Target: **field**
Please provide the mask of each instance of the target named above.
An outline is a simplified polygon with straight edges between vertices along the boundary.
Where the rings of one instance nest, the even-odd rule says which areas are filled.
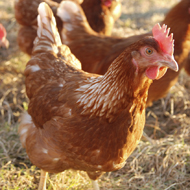
[[[166,97],[155,102],[152,107],[147,109],[145,131],[148,137],[142,139],[133,154],[129,157],[125,166],[118,171],[104,174],[99,180],[100,190],[107,190],[185,190],[190,189],[190,77],[182,70],[178,82],[171,89]],[[24,77],[23,72],[29,57],[20,51],[16,41],[18,26],[14,17],[14,0],[0,0],[0,22],[6,27],[10,46],[8,50],[0,49],[0,189],[5,190],[30,190],[37,189],[39,181],[40,170],[31,164],[24,149],[22,148],[17,131],[21,113],[25,110],[27,110],[28,100],[25,93]],[[139,34],[151,30],[152,26],[163,19],[165,14],[178,0],[162,0],[158,1],[154,0],[122,0],[123,8],[121,18],[117,21],[113,30],[113,35],[126,37],[133,34]],[[47,189],[92,190],[91,183],[85,172],[73,171],[66,171],[57,175],[51,174],[48,176]]]

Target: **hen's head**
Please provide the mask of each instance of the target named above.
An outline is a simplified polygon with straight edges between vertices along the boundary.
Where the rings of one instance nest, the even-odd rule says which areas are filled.
[[[161,28],[159,24],[156,24],[153,28],[152,33],[153,31],[153,37],[147,37],[141,40],[140,41],[139,47],[137,51],[136,50],[131,53],[132,57],[132,61],[133,63],[136,67],[136,72],[139,72],[140,70],[145,71],[145,74],[148,78],[153,79],[160,79],[166,72],[168,68],[169,68],[177,72],[178,70],[178,65],[173,56],[173,45],[174,47],[173,33],[168,36],[169,30],[165,24]]]
[[[7,48],[9,47],[9,43],[7,39],[6,38],[6,31],[2,24],[0,24],[0,47]]]

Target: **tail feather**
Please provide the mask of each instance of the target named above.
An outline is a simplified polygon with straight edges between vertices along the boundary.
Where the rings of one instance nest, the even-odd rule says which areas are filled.
[[[43,2],[39,4],[38,10],[39,14],[37,19],[38,21],[38,25],[37,36],[34,42],[34,46],[32,54],[38,53],[43,51],[51,51],[55,53],[58,53],[58,47],[62,45],[61,41],[60,36],[57,29],[56,24],[55,18],[52,11],[49,7],[45,2]]]
[[[63,29],[61,33],[62,40],[64,44],[68,44],[69,43],[69,39],[76,38],[77,35],[85,34],[86,32],[88,33],[90,32],[91,34],[95,33],[97,33],[92,30],[82,9],[80,5],[72,1],[62,1],[60,4],[58,9],[57,10],[57,14],[63,22]]]
[[[62,20],[63,21],[67,23],[72,21],[75,22],[79,22],[77,21],[81,22],[81,21],[85,22],[87,20],[85,15],[82,9],[79,4],[76,3],[72,1],[62,1],[59,6],[57,10],[57,14]]]

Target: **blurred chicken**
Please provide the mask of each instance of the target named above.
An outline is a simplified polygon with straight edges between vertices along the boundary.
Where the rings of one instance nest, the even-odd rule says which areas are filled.
[[[87,18],[87,20],[92,29],[100,34],[111,35],[112,29],[115,21],[120,17],[121,13],[121,5],[120,0],[84,0],[82,4],[81,5],[85,14]]]
[[[152,33],[141,34],[143,35],[137,35],[126,38],[116,38],[103,36],[98,34],[90,28],[87,22],[84,14],[82,10],[78,11],[74,11],[68,8],[67,10],[62,6],[60,5],[58,13],[57,13],[64,23],[64,28],[62,31],[62,37],[71,50],[72,53],[80,60],[82,65],[82,69],[89,72],[100,74],[104,74],[107,70],[109,66],[116,57],[127,47],[131,44],[140,39]],[[179,65],[179,71],[182,69],[187,58],[190,46],[190,0],[181,0],[177,5],[172,8],[166,16],[162,23],[163,23],[170,27],[175,39],[175,50],[174,54],[175,58]],[[148,98],[147,102],[147,106],[151,106],[152,102],[163,97],[167,94],[169,90],[176,82],[178,80],[179,72],[173,72],[172,70],[168,70],[165,76],[161,79],[157,81],[155,80],[151,86],[150,86]],[[62,17],[60,13],[65,12],[71,17],[66,18]]]
[[[33,46],[33,43],[37,35],[37,30],[31,26],[21,26],[18,32],[17,37],[17,42],[19,46],[19,47],[23,52],[29,54],[27,55],[31,55],[32,50]]]
[[[6,38],[6,34],[7,36],[6,30],[2,24],[0,24],[0,47],[4,48],[8,48],[9,46],[9,42]]]
[[[31,162],[42,169],[40,184],[39,189],[45,189],[45,177],[47,172],[57,173],[68,169],[81,170],[86,171],[88,175],[93,181],[94,189],[98,190],[99,188],[96,181],[103,173],[120,169],[125,165],[125,161],[133,151],[141,137],[144,126],[145,118],[145,108],[148,89],[153,79],[158,79],[162,77],[168,68],[178,71],[178,66],[173,57],[173,42],[172,35],[168,36],[168,29],[164,26],[161,28],[158,24],[154,26],[153,31],[154,37],[147,37],[131,45],[122,53],[118,57],[110,66],[107,72],[102,76],[85,72],[81,70],[81,64],[70,51],[66,45],[62,45],[60,37],[56,27],[56,23],[51,10],[46,3],[41,3],[39,7],[38,26],[38,36],[35,40],[31,59],[27,64],[26,68],[24,73],[26,77],[26,92],[30,102],[28,106],[28,112],[23,115],[19,130],[20,137],[22,144],[25,148]],[[68,2],[63,2],[64,6],[75,11],[79,11],[78,6],[69,0]],[[64,13],[65,18],[69,15]]]
[[[17,40],[19,46],[22,51],[30,55],[31,55],[34,40],[37,34],[36,33],[37,19],[36,21],[37,13],[37,9],[40,2],[46,2],[51,8],[55,16],[57,24],[58,30],[61,31],[62,29],[62,22],[59,17],[56,16],[57,9],[61,0],[32,0],[34,1],[28,0],[19,0],[15,2],[15,17],[17,21],[21,26],[21,27],[18,33]],[[106,35],[110,35],[114,24],[115,20],[117,20],[121,13],[121,5],[120,0],[72,0],[75,2],[81,4],[81,3],[88,20],[91,26],[94,30],[98,32]]]

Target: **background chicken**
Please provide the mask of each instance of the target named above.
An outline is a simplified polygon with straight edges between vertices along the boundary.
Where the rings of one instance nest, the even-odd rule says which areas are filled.
[[[6,38],[7,32],[6,34],[6,30],[2,24],[0,24],[0,47],[7,48],[9,47],[9,42]]]
[[[172,35],[168,36],[168,31],[164,25],[161,29],[158,24],[153,27],[153,37],[144,38],[128,47],[110,66],[107,72],[103,76],[89,73],[82,71],[80,63],[70,51],[68,47],[62,44],[56,26],[55,20],[50,8],[44,3],[41,3],[39,7],[38,28],[38,36],[35,40],[32,56],[25,69],[26,82],[26,91],[27,95],[30,100],[28,112],[24,114],[19,129],[21,141],[32,163],[41,168],[43,172],[41,178],[40,189],[44,189],[44,178],[47,172],[57,173],[69,169],[82,170],[86,171],[91,180],[95,180],[105,172],[116,170],[124,166],[125,161],[135,148],[142,135],[145,119],[145,108],[148,90],[152,80],[161,78],[165,73],[168,67],[177,72],[178,66],[173,57],[173,42]],[[79,11],[75,3],[70,1],[62,3],[74,11]],[[99,189],[96,183],[93,181],[94,189]]]
[[[107,70],[109,66],[112,62],[126,47],[145,36],[152,34],[150,33],[143,34],[141,35],[137,35],[126,38],[117,38],[102,36],[99,35],[92,30],[84,18],[84,14],[81,9],[79,12],[74,12],[68,8],[67,10],[62,6],[60,6],[58,14],[62,19],[64,23],[64,29],[62,32],[62,37],[70,48],[72,53],[81,61],[83,70],[94,73],[100,74],[104,74]],[[190,5],[190,0],[182,0],[175,6],[171,9],[162,22],[171,28],[171,32],[173,33],[175,41],[175,50],[174,55],[179,65],[179,71],[183,68],[186,59],[190,48],[189,44],[190,34],[190,11],[189,13]],[[168,92],[171,86],[175,84],[179,76],[179,72],[174,72],[170,70],[168,70],[165,76],[160,80],[152,82],[154,83],[150,86],[149,93],[147,102],[147,106],[152,105],[152,102],[156,100],[165,96]],[[60,15],[63,12],[67,12],[70,16],[71,19],[66,19]],[[84,22],[82,24],[81,20],[82,18]],[[70,27],[74,30],[69,30]]]
[[[57,8],[62,0],[36,0],[32,1],[28,0],[19,0],[15,2],[15,17],[17,21],[21,26],[20,30],[19,30],[17,39],[20,49],[24,52],[30,55],[32,50],[34,40],[36,36],[36,28],[37,20],[36,22],[37,12],[37,8],[40,2],[46,2],[51,8],[55,16],[57,24],[58,30],[61,31],[62,29],[62,23],[59,17],[56,16]],[[115,20],[117,20],[121,13],[121,5],[120,0],[83,0],[85,1],[79,0],[72,0],[77,3],[81,4],[90,25],[96,32],[107,35],[111,35],[111,33]]]
[[[84,0],[82,4],[81,5],[86,16],[89,24],[93,30],[101,34],[110,35],[111,35],[113,26],[115,21],[120,17],[121,13],[121,5],[120,0]]]

